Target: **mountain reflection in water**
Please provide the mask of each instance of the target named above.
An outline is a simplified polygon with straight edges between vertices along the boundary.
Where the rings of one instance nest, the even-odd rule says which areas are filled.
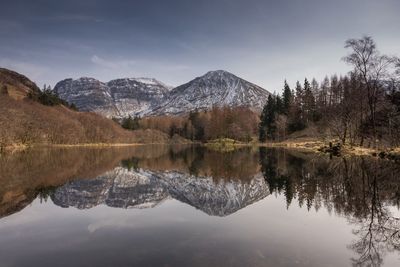
[[[345,218],[351,226],[354,241],[346,245],[353,253],[352,264],[356,266],[383,266],[385,257],[400,250],[400,220],[398,216],[400,196],[400,167],[392,162],[368,157],[349,157],[332,159],[314,154],[275,149],[259,148],[242,148],[235,151],[222,153],[195,146],[170,147],[166,146],[137,146],[139,147],[82,149],[37,149],[0,157],[0,216],[4,218],[22,210],[38,197],[43,202],[50,201],[59,207],[74,207],[81,210],[90,209],[100,205],[117,208],[147,209],[162,205],[167,201],[173,199],[191,206],[210,216],[228,217],[250,205],[271,197],[282,196],[289,212],[293,204],[310,211],[324,209],[335,216]]]

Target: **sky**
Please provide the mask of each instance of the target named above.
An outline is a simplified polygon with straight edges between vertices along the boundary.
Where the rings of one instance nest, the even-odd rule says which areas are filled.
[[[115,78],[132,77],[152,77],[172,86],[180,85],[211,70],[227,70],[272,92],[280,92],[286,78],[291,86],[306,77],[321,80],[327,75],[346,73],[352,68],[340,59],[349,52],[343,47],[347,38],[359,38],[364,35],[371,35],[377,43],[379,51],[391,55],[400,55],[400,0],[282,0],[278,1],[260,0],[139,0],[124,1],[120,0],[107,1],[103,0],[56,0],[0,0],[0,67],[10,68],[29,77],[41,87],[44,83],[53,86],[59,81],[66,78],[92,77],[105,82]]]

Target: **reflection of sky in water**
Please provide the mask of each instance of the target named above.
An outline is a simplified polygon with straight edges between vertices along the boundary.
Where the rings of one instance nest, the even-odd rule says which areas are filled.
[[[296,264],[302,266],[312,266],[346,265],[352,255],[345,245],[351,241],[353,237],[345,219],[331,216],[325,211],[310,211],[294,206],[287,211],[282,197],[270,196],[230,216],[221,218],[209,216],[175,200],[168,200],[157,208],[138,210],[115,209],[102,205],[86,210],[78,210],[74,208],[62,209],[48,202],[41,205],[37,199],[23,212],[4,218],[0,227],[2,248],[0,255],[3,263],[16,262],[18,266],[31,266],[32,262],[43,266],[54,263],[58,266],[83,265],[105,266],[128,263],[166,265],[224,265],[228,263],[237,266],[247,263],[262,266],[268,263],[277,266],[290,266]]]
[[[56,189],[56,194],[41,202],[38,198],[21,211],[0,219],[0,266],[295,266],[351,266],[351,258],[358,258],[349,246],[359,239],[353,231],[360,228],[362,218],[355,218],[333,209],[326,209],[333,203],[323,203],[318,210],[313,206],[308,210],[306,204],[299,205],[299,196],[295,196],[288,208],[284,190],[269,192],[258,195],[253,193],[275,184],[280,188],[279,180],[263,180],[261,172],[278,175],[291,173],[283,167],[279,156],[275,160],[268,156],[270,166],[255,167],[252,171],[241,172],[251,176],[244,180],[214,179],[189,174],[188,169],[166,164],[163,171],[154,167],[158,162],[142,162],[139,170],[131,168],[130,173],[144,170],[148,173],[157,174],[156,183],[148,183],[159,189],[161,185],[167,196],[157,205],[138,205],[145,208],[116,208],[109,205],[121,202],[107,202],[105,198],[89,208],[77,209],[74,205],[93,185],[108,185],[99,189],[100,194],[116,197],[134,198],[154,191],[145,187],[138,189],[138,185],[144,186],[148,182],[144,179],[134,180],[125,180],[120,176],[113,176],[113,169],[107,171],[94,180],[72,181]],[[298,161],[288,160],[297,174],[300,161],[305,171],[305,181],[296,182],[299,177],[294,175],[291,185],[297,188],[295,192],[300,193],[302,189],[296,187],[300,184],[305,188],[317,180],[320,195],[324,186],[332,193],[343,192],[333,190],[335,183],[330,184],[334,177],[328,177],[326,184],[310,171],[307,158]],[[227,170],[212,169],[212,164],[203,160],[196,162],[197,172],[230,174]],[[400,261],[399,253],[382,251],[383,266],[397,266]],[[217,212],[211,217],[207,211],[224,209],[228,204],[237,205],[222,216]],[[179,170],[180,176],[172,178],[165,174],[171,166]],[[386,205],[391,217],[400,217],[399,208]],[[379,193],[394,189],[378,182]],[[62,203],[53,204],[57,192],[61,192]],[[193,157],[193,155],[181,155],[174,158],[175,162],[183,158]],[[242,160],[244,155],[232,156],[231,161]],[[247,151],[249,160],[258,162],[257,158]],[[313,166],[327,167],[321,163],[312,161]],[[340,195],[325,198],[335,202]],[[232,199],[238,195],[244,197],[239,202]],[[334,171],[341,170],[335,162]],[[160,166],[166,163],[159,159]],[[106,176],[100,184],[99,179]],[[67,209],[60,206],[72,206]],[[249,162],[253,167],[255,162]]]

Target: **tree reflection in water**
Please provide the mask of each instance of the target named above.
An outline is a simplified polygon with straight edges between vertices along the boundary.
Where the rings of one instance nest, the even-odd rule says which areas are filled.
[[[368,157],[349,157],[328,159],[324,157],[318,157],[301,153],[292,153],[285,150],[275,150],[260,148],[260,159],[261,169],[272,193],[285,195],[288,209],[295,198],[300,206],[306,205],[309,211],[313,206],[316,211],[323,205],[330,211],[346,217],[350,223],[354,225],[353,234],[357,237],[348,247],[354,251],[357,256],[351,259],[354,266],[381,266],[383,262],[383,257],[387,252],[400,251],[400,217],[393,215],[393,208],[399,210],[400,192],[400,186],[399,179],[400,167],[394,163]]]
[[[260,148],[244,148],[226,153],[211,151],[203,147],[138,146],[130,148],[98,149],[80,149],[34,150],[0,158],[0,218],[18,212],[26,207],[37,197],[42,201],[50,200],[61,206],[75,205],[65,200],[75,200],[77,205],[85,202],[83,197],[92,192],[93,205],[85,205],[92,207],[102,202],[104,192],[111,193],[104,198],[111,207],[126,207],[121,204],[147,204],[146,197],[154,204],[168,196],[172,197],[199,209],[210,215],[229,216],[239,210],[272,194],[285,196],[287,209],[296,204],[309,210],[313,209],[317,211],[323,207],[330,213],[346,218],[353,227],[354,241],[347,247],[356,253],[352,260],[353,266],[383,266],[385,254],[400,251],[400,220],[399,216],[400,194],[400,166],[390,161],[367,157],[335,157],[331,158],[311,153],[305,153],[280,149]],[[147,179],[148,183],[141,184],[134,182],[141,177]],[[140,205],[140,207],[152,207],[155,205]],[[116,190],[105,190],[110,187]],[[96,185],[100,190],[96,191]]]

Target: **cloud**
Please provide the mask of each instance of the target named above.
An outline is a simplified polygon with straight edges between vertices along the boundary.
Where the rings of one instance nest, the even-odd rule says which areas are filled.
[[[131,67],[135,66],[137,62],[133,60],[107,60],[96,55],[93,55],[91,58],[91,62],[96,65],[102,67],[112,69],[122,69]]]

